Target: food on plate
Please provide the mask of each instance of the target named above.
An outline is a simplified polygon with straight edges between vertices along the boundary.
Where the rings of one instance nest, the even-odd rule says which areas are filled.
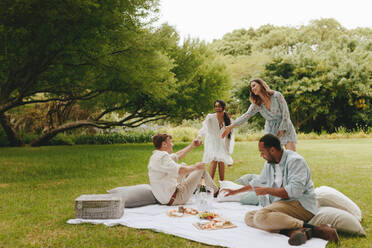
[[[179,206],[178,209],[179,214],[180,213],[184,213],[185,212],[185,208],[183,206]]]
[[[185,212],[188,214],[193,215],[195,215],[199,213],[196,209],[190,208],[185,208]]]
[[[201,230],[216,230],[220,229],[233,228],[238,227],[232,223],[228,220],[220,219],[215,219],[210,221],[202,220],[199,222],[192,224],[196,227]]]
[[[184,213],[177,212],[179,211],[176,209],[172,209],[174,210],[170,210],[168,213],[169,216],[176,217],[180,217],[184,216]]]
[[[168,214],[169,216],[176,217],[180,217],[190,215],[194,215],[198,214],[198,211],[196,209],[190,208],[186,208],[182,206],[179,206],[178,209],[174,209],[169,211]]]
[[[199,216],[200,219],[214,220],[212,219],[219,217],[219,215],[215,213],[211,212],[204,211],[206,212],[200,212],[198,216]]]

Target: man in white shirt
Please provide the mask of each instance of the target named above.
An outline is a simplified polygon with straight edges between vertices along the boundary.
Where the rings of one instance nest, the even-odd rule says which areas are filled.
[[[193,192],[204,177],[207,186],[213,188],[214,192],[218,192],[218,188],[208,173],[206,173],[205,164],[200,162],[189,166],[184,163],[180,164],[176,163],[195,147],[202,145],[199,140],[195,140],[185,148],[175,153],[173,151],[172,136],[165,134],[158,134],[153,137],[153,142],[156,149],[150,158],[148,166],[148,172],[150,183],[154,196],[161,204],[168,205],[176,205],[185,204],[190,198]]]

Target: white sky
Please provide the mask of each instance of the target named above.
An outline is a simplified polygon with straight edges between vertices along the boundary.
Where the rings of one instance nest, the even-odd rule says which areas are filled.
[[[187,37],[196,38],[209,42],[215,39],[220,39],[225,34],[237,29],[243,28],[247,29],[251,27],[257,28],[265,24],[272,24],[278,26],[290,26],[294,27],[308,24],[310,20],[325,18],[334,18],[344,27],[350,29],[358,27],[367,27],[372,28],[372,0],[314,0],[310,1],[300,0],[160,0],[160,23],[168,22],[172,26],[174,26],[180,35],[182,40]]]

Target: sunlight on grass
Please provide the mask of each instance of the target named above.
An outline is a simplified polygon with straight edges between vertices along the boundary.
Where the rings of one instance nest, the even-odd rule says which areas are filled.
[[[206,247],[205,245],[173,236],[146,230],[138,230],[120,226],[108,228],[102,225],[67,225],[66,220],[74,217],[74,199],[82,194],[106,193],[106,190],[120,186],[148,183],[147,172],[147,163],[153,149],[152,144],[128,144],[122,145],[60,146],[56,147],[22,148],[4,148],[0,149],[0,220],[0,247],[160,247],[197,247]],[[299,140],[298,151],[306,160],[311,170],[315,186],[327,185],[335,188],[347,195],[361,208],[363,216],[362,224],[367,234],[366,238],[341,233],[341,247],[372,247],[372,241],[372,213],[370,207],[372,187],[370,183],[372,179],[371,138],[355,139]],[[235,162],[232,167],[226,169],[226,180],[234,180],[247,173],[260,173],[264,162],[259,155],[256,141],[251,142],[237,142],[233,156]],[[186,157],[185,162],[191,164],[201,160],[203,152],[203,147],[194,150]],[[177,143],[174,150],[184,147],[188,143]],[[327,248],[336,246],[328,243]],[[214,179],[217,183],[218,174]]]

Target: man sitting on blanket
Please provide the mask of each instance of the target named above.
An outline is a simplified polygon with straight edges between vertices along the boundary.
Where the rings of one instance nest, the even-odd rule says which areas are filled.
[[[227,192],[226,196],[253,190],[263,199],[267,199],[263,209],[248,212],[245,217],[246,224],[252,227],[272,232],[278,232],[286,235],[290,237],[288,241],[290,245],[300,245],[304,243],[313,236],[338,243],[338,236],[336,230],[326,225],[314,226],[307,223],[317,212],[317,203],[312,180],[310,170],[304,158],[295,152],[288,150],[283,150],[277,137],[271,134],[266,134],[259,140],[258,147],[262,157],[267,161],[259,177],[239,190],[223,189]]]
[[[198,162],[196,164],[189,166],[184,163],[180,164],[176,162],[181,159],[190,151],[195,147],[201,145],[200,141],[196,139],[185,148],[175,153],[173,151],[172,136],[167,134],[158,134],[153,137],[153,142],[156,149],[150,158],[148,166],[148,173],[152,191],[157,200],[162,204],[170,205],[176,205],[185,204],[190,198],[196,188],[200,183],[203,177],[207,186],[213,188],[214,192],[218,194],[218,188],[208,173],[206,172],[204,163]]]

